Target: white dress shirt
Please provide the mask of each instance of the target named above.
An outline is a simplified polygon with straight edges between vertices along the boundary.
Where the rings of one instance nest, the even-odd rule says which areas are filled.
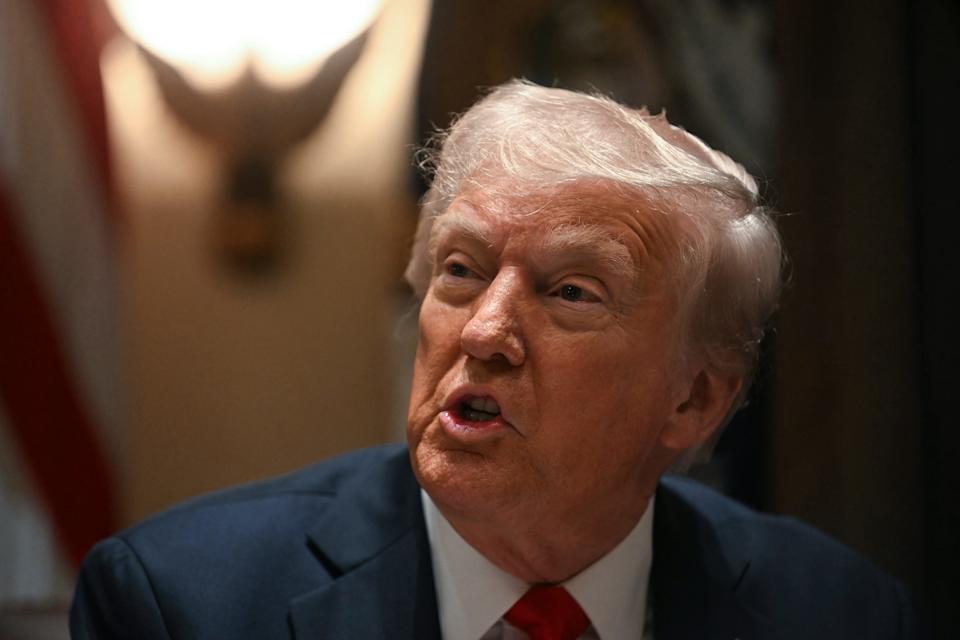
[[[530,585],[493,564],[467,543],[447,521],[425,491],[421,491],[423,507],[430,544],[442,636],[446,640],[525,640],[526,634],[501,618],[528,589]],[[584,610],[592,623],[580,640],[651,640],[647,616],[647,595],[652,556],[652,529],[654,504],[652,499],[645,513],[630,533],[610,552],[563,584]]]

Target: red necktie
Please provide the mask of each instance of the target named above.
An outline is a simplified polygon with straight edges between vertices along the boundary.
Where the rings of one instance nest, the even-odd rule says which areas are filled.
[[[507,621],[527,633],[531,640],[575,640],[589,627],[589,619],[578,603],[562,586],[534,586],[503,616]]]

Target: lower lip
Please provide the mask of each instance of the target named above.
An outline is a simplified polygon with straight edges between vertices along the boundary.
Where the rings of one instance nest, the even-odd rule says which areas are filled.
[[[483,421],[466,421],[456,412],[448,410],[439,413],[439,420],[445,432],[452,437],[462,441],[475,442],[486,440],[501,434],[510,428],[509,424],[499,416],[491,420]]]

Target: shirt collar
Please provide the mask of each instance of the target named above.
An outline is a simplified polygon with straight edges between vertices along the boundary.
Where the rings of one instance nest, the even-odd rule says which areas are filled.
[[[646,511],[630,533],[613,549],[590,566],[563,584],[586,612],[600,640],[616,640],[635,639],[643,633],[645,623],[649,580],[653,551],[652,544],[654,499],[651,498]]]
[[[477,640],[483,636],[530,587],[527,583],[497,567],[467,543],[444,517],[425,491],[421,490],[423,507],[431,551],[442,635],[447,640]],[[652,498],[645,513],[629,534],[614,549],[568,581],[563,584],[584,609],[601,640],[624,640],[638,637],[644,628],[649,578],[652,559],[652,530],[654,503]]]

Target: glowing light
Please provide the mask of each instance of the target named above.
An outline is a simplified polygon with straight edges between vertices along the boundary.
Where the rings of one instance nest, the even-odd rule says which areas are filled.
[[[381,9],[382,0],[122,0],[108,0],[112,12],[128,35],[156,55],[176,67],[197,87],[214,90],[233,83],[249,66],[267,84],[278,87],[294,86],[306,80],[321,66],[328,56],[368,27]]]

